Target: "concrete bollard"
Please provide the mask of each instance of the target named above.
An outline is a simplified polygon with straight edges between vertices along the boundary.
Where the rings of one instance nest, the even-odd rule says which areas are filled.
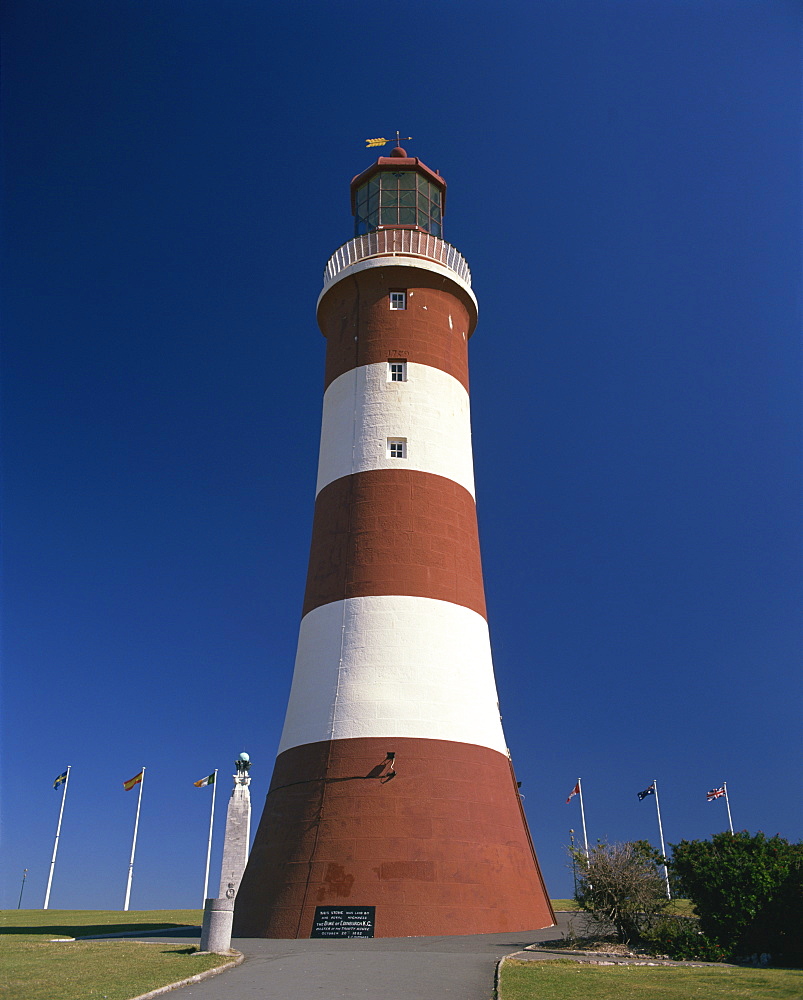
[[[207,899],[205,903],[200,948],[201,952],[228,953],[231,945],[234,899],[220,898],[222,899]]]

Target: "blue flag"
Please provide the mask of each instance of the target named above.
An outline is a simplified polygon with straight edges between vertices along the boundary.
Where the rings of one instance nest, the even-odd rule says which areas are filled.
[[[56,778],[53,784],[54,789],[58,789],[59,785],[66,781],[68,772],[66,770]]]
[[[646,789],[638,793],[637,794],[640,801],[646,797],[655,794],[655,789],[654,783]]]

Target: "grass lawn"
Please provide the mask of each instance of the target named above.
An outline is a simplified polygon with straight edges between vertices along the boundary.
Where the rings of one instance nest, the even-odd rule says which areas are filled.
[[[692,916],[695,912],[691,901],[687,899],[679,899],[671,901],[666,912],[669,914],[681,916]],[[554,911],[579,911],[579,907],[574,899],[551,899]]]
[[[803,995],[803,970],[735,968],[729,966],[699,967],[639,966],[596,966],[568,961],[523,961],[510,960],[503,963],[499,989],[499,1000],[642,1000],[688,1000],[699,997],[711,1000],[797,1000]]]
[[[0,953],[0,996],[5,1000],[126,1000],[226,963],[225,956],[213,955],[193,957],[194,945],[168,944],[157,939],[142,944],[127,940],[50,942],[54,938],[200,925],[202,914],[200,910],[163,911],[128,911],[0,910]]]

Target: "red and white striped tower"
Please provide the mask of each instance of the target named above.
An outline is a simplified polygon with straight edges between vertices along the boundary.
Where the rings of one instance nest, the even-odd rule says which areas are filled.
[[[327,264],[317,317],[327,345],[323,416],[311,554],[291,695],[270,790],[235,906],[234,936],[310,937],[318,907],[374,907],[376,936],[470,934],[539,928],[555,922],[534,852],[500,722],[487,624],[476,516],[469,408],[467,343],[476,325],[477,305],[465,259],[440,237],[446,185],[439,175],[398,147],[351,182],[357,236],[338,250]]]

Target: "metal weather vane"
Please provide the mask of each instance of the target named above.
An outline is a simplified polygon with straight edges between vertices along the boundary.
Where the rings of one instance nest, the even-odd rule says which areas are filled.
[[[383,146],[392,140],[387,138],[379,137],[366,140],[366,148]],[[412,137],[401,137],[400,132],[396,129],[396,138],[395,140],[397,147],[401,141],[408,141],[412,140]]]

